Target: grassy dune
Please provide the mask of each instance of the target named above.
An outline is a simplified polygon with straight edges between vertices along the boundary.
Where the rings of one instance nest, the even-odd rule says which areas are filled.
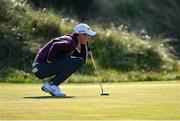
[[[109,92],[111,96],[103,97],[99,95],[100,91],[99,85],[93,84],[66,84],[62,85],[62,89],[67,92],[69,96],[66,98],[58,98],[52,97],[45,93],[39,90],[41,84],[10,84],[0,83],[0,119],[5,120],[19,119],[40,120],[66,119],[99,119],[103,120],[112,119],[135,119],[152,120],[165,119],[170,120],[174,119],[179,120],[180,118],[180,85],[179,81],[172,81],[170,82],[162,82],[130,83],[108,84],[103,84],[105,91]]]
[[[89,42],[89,46],[93,52],[94,57],[104,81],[107,82],[134,81],[169,80],[179,80],[180,64],[179,60],[172,54],[173,48],[168,43],[172,39],[165,39],[161,36],[157,37],[152,37],[147,34],[145,30],[140,32],[133,31],[129,31],[128,27],[124,25],[116,25],[112,23],[103,25],[92,19],[92,21],[85,21],[97,32],[97,36],[93,37],[92,41]],[[30,83],[39,81],[34,76],[31,71],[32,67],[31,66],[38,50],[48,41],[52,38],[66,34],[70,34],[73,33],[73,27],[80,22],[77,18],[73,18],[64,15],[52,7],[38,8],[34,8],[32,4],[26,0],[1,0],[0,3],[1,4],[0,9],[1,16],[0,25],[0,61],[1,59],[0,68],[0,82]],[[94,67],[90,58],[88,62],[75,77],[71,78],[69,82],[78,82],[82,83],[87,82],[92,82],[94,75]],[[137,5],[135,4],[137,3],[131,0],[127,4]],[[85,74],[86,79],[82,80]],[[47,4],[55,3],[52,1]],[[37,0],[28,0],[32,2]],[[36,3],[45,3],[43,1]],[[118,6],[119,1],[116,1]],[[123,3],[127,3],[124,0]]]

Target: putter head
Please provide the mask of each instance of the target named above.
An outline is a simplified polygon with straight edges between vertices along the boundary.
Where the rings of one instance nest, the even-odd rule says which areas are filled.
[[[104,96],[109,96],[109,93],[102,93],[99,95]]]

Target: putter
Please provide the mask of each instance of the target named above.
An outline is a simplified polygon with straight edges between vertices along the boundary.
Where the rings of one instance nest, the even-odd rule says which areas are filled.
[[[102,86],[102,82],[100,78],[99,71],[98,73],[97,69],[93,56],[92,51],[89,51],[91,57],[95,70],[98,80],[99,83],[101,88],[101,94],[99,95],[104,96],[109,96],[109,93],[104,93],[103,87]]]

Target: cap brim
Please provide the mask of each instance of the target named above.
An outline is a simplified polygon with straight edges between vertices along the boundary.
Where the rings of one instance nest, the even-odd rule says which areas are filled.
[[[95,36],[96,34],[96,32],[92,31],[87,31],[87,34],[91,36]]]

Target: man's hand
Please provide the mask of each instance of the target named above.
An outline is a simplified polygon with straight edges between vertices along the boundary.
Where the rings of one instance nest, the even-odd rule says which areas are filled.
[[[50,64],[52,63],[52,62],[48,60],[45,61]]]

